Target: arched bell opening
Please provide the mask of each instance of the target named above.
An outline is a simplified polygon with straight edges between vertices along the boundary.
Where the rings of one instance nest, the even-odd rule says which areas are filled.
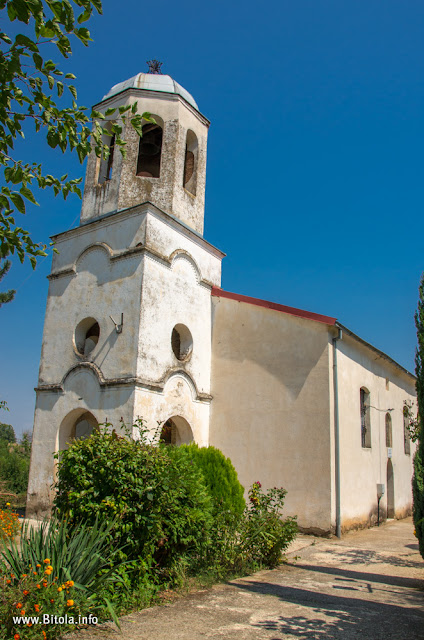
[[[198,153],[198,142],[197,137],[191,129],[187,131],[184,169],[183,180],[183,188],[195,196],[197,187],[197,175]]]
[[[136,175],[140,177],[159,178],[160,176],[163,132],[162,126],[158,123],[148,123],[142,126],[142,136],[140,137],[137,164]]]
[[[109,121],[102,126],[107,131],[102,136],[102,142],[103,148],[102,155],[99,161],[98,168],[98,178],[97,180],[98,184],[102,184],[112,179],[113,164],[114,158],[115,138],[115,134],[112,133],[112,122]]]
[[[188,444],[194,440],[192,429],[187,421],[182,416],[174,416],[168,419],[163,425],[159,440],[163,443],[169,445],[174,445],[178,446],[182,444]]]

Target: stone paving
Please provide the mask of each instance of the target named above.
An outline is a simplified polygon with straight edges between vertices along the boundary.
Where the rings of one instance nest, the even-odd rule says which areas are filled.
[[[400,521],[390,521],[380,527],[346,534],[341,540],[300,536],[287,555],[288,563],[272,571],[263,571],[242,579],[183,597],[169,604],[153,607],[121,618],[121,633],[107,625],[78,632],[67,637],[73,640],[115,639],[136,640],[305,640],[424,640],[424,562],[419,554],[411,518]]]

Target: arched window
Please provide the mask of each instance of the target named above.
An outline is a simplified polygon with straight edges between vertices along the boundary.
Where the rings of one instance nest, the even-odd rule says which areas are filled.
[[[371,448],[371,435],[370,412],[370,395],[369,391],[365,388],[360,388],[360,406],[361,428],[361,443],[363,448]]]
[[[112,174],[114,154],[115,140],[115,134],[109,134],[111,135],[104,134],[102,137],[102,142],[104,146],[105,157],[101,157],[99,166],[98,183],[101,184],[112,179]],[[112,123],[108,122],[104,127],[107,131],[111,131]]]
[[[197,138],[193,131],[188,130],[186,140],[185,161],[183,179],[183,187],[193,195],[196,195],[197,179],[198,146]]]
[[[409,424],[409,415],[407,415],[405,411],[403,414],[403,418],[404,440],[404,450],[405,454],[410,455],[410,445]]]
[[[160,170],[163,132],[162,127],[156,123],[147,123],[142,128],[142,137],[140,138],[137,165],[136,175],[142,177],[160,178]]]
[[[386,447],[391,448],[392,446],[392,421],[390,413],[386,413],[385,419],[386,439]]]

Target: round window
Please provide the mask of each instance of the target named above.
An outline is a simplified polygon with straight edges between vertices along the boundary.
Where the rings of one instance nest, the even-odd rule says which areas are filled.
[[[177,324],[173,329],[171,339],[171,343],[173,352],[177,359],[181,361],[185,361],[189,359],[191,355],[193,346],[193,341],[192,336],[189,330],[186,326],[181,324]]]
[[[77,325],[75,332],[75,345],[77,352],[81,355],[87,355],[93,351],[99,341],[100,329],[98,322],[93,318],[86,318]]]

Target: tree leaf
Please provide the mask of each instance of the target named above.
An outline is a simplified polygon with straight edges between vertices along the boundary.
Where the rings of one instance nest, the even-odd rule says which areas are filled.
[[[10,198],[13,203],[18,211],[21,213],[25,214],[25,205],[24,201],[21,196],[17,193],[13,192],[10,194]]]

